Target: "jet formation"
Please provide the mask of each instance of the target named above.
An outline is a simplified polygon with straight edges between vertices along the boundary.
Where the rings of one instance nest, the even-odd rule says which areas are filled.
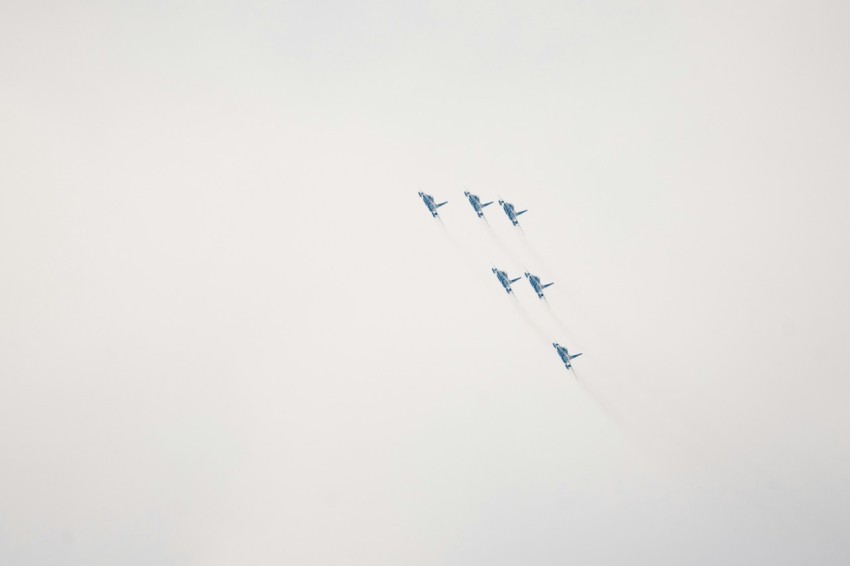
[[[464,194],[468,199],[471,205],[479,218],[483,218],[484,216],[483,208],[494,203],[492,201],[482,204],[479,197],[465,190]]]
[[[544,289],[552,286],[554,282],[543,284],[540,277],[529,272],[525,272],[524,275],[538,298],[545,300]],[[512,284],[516,283],[522,277],[512,278],[506,272],[495,267],[491,267],[491,271],[495,275],[507,294],[513,294]],[[529,210],[516,211],[512,203],[500,199],[497,201],[514,227],[520,226],[518,217]],[[468,200],[478,218],[485,219],[483,208],[493,204],[493,200],[482,204],[480,197],[465,190],[464,195]],[[572,360],[582,355],[582,353],[571,355],[566,347],[555,342],[551,343],[567,370],[572,370]],[[438,208],[444,206],[448,201],[436,203],[434,197],[420,191],[418,195],[422,198],[432,217],[438,218]]]
[[[544,295],[543,290],[544,289],[554,284],[554,283],[541,284],[539,277],[528,272],[525,272],[524,275],[529,281],[529,282],[539,298],[541,299],[545,299]]]
[[[516,212],[514,205],[502,200],[497,201],[502,207],[505,213],[515,227],[519,225],[518,216],[524,214],[527,210]]]
[[[432,217],[438,217],[438,213],[437,209],[447,204],[447,201],[437,204],[432,196],[427,194],[420,191],[418,194],[423,200],[425,204],[431,213]]]
[[[565,366],[567,370],[572,369],[571,360],[576,358],[582,355],[582,353],[571,355],[567,349],[567,348],[562,346],[555,342],[552,344]]]
[[[514,279],[510,279],[506,272],[493,267],[491,270],[496,276],[508,294],[511,294],[512,292],[511,284],[521,279],[521,276]]]

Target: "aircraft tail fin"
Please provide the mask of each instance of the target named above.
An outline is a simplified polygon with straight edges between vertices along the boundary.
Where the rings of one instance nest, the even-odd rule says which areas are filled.
[[[444,201],[444,202],[437,204],[436,207],[440,207],[448,203],[446,202],[448,201]]]
[[[517,216],[521,215],[528,211],[527,209],[516,213]]]

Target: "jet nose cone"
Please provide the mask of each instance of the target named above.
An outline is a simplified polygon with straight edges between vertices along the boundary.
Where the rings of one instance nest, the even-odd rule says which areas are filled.
[[[528,278],[529,277],[529,273],[527,271],[526,273],[525,271],[524,276]]]
[[[470,193],[468,191],[464,191],[464,195],[468,197]]]
[[[418,194],[421,198],[423,195],[423,194],[420,190],[420,192],[418,192]]]

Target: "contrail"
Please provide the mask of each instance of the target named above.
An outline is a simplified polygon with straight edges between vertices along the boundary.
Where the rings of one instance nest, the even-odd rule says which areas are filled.
[[[548,271],[552,273],[552,270],[546,261],[541,258],[532,247],[527,238],[521,226],[518,226],[521,236],[519,239],[525,249],[535,262]]]
[[[547,342],[549,339],[545,333],[528,315],[523,309],[515,295],[511,292],[512,303],[521,317],[542,341]]]
[[[620,415],[604,400],[600,394],[596,391],[583,379],[579,375],[573,366],[569,371],[572,373],[576,381],[585,392],[607,415],[621,430],[625,427],[625,423]]]
[[[524,269],[525,265],[525,262],[518,260],[516,256],[505,244],[496,233],[492,227],[487,222],[486,229],[490,236],[496,244],[501,251],[506,255],[513,261],[515,265]]]
[[[572,334],[560,318],[555,312],[552,308],[545,296],[543,300],[546,306],[546,310],[559,328],[563,331],[568,334]]]
[[[581,334],[587,338],[603,341],[616,346],[619,351],[623,349],[624,340],[616,333],[616,327],[607,324],[596,316],[592,316],[588,310],[567,291],[568,282],[563,285],[552,287],[552,293],[557,308],[563,302],[562,307],[557,309],[561,311],[566,310],[569,314],[568,320],[574,331],[581,327]],[[553,318],[557,318],[555,310],[547,300],[547,306],[550,306]],[[564,327],[563,321],[558,321],[559,326]]]
[[[441,218],[437,217],[440,221],[440,225],[442,229],[442,232],[455,250],[462,258],[469,268],[476,273],[480,271],[474,260],[472,258],[463,248],[451,234]]]

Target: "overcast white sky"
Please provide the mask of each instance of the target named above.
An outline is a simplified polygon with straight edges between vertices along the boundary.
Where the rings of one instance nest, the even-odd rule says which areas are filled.
[[[0,12],[0,563],[12,565],[391,565],[848,564],[850,513],[850,360],[850,189],[850,5],[845,2],[365,2],[4,2]],[[553,282],[546,308],[521,281],[511,301],[488,270],[493,264],[518,277],[526,268]],[[465,187],[490,201],[501,196],[528,210],[519,233],[495,206],[486,209],[489,226],[477,220],[462,193]],[[567,373],[549,344],[555,339],[584,354]],[[419,188],[449,202],[436,223],[415,194]]]

